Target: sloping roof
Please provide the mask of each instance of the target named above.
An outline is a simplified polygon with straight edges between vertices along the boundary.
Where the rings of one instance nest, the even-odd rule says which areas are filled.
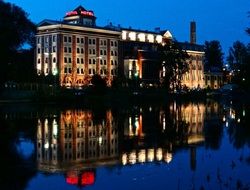
[[[85,8],[80,5],[81,6],[79,6],[75,9],[74,10],[74,11],[78,11],[76,12],[81,11],[87,11]]]
[[[37,24],[38,27],[43,26],[53,25],[57,24],[61,24],[61,21],[58,21],[46,19]]]

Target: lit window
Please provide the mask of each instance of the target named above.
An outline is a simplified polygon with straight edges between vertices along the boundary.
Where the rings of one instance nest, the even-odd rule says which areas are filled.
[[[126,31],[122,31],[122,39],[125,40],[127,39],[127,32]]]
[[[134,32],[130,32],[129,34],[129,38],[131,41],[135,41],[136,39],[136,33]]]
[[[148,34],[147,39],[149,40],[147,41],[153,43],[154,41],[154,36],[152,34]]]
[[[146,38],[145,34],[141,33],[138,35],[139,41],[144,42],[145,42],[145,38]]]
[[[156,38],[157,43],[162,43],[162,36],[161,35],[157,35]]]

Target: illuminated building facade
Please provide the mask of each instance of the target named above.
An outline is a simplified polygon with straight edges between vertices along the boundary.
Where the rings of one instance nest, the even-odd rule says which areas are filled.
[[[179,43],[183,50],[185,50],[189,56],[188,61],[187,59],[188,66],[188,70],[182,77],[182,83],[181,81],[182,86],[185,86],[191,89],[198,88],[204,88],[205,86],[204,66],[204,59],[205,53],[203,47],[203,46],[195,44],[189,43]]]
[[[46,76],[51,75],[58,79],[60,86],[72,88],[79,88],[90,84],[91,78],[94,74],[98,74],[105,78],[108,85],[110,85],[114,76],[117,76],[118,72],[118,43],[120,35],[119,31],[96,26],[95,22],[96,18],[94,15],[93,11],[88,11],[80,6],[73,11],[67,13],[63,21],[57,21],[45,20],[38,24],[36,39],[36,62],[37,74]]]
[[[96,26],[96,18],[93,11],[89,11],[80,6],[75,9],[75,10],[68,12],[62,21],[45,20],[39,23],[37,28],[36,43],[36,69],[38,75],[47,76],[52,76],[55,81],[59,82],[60,86],[70,88],[79,88],[90,85],[92,76],[97,74],[106,80],[107,85],[110,86],[113,79],[118,75],[123,76],[129,79],[137,78],[142,81],[141,86],[144,84],[150,85],[159,83],[161,79],[161,73],[164,73],[164,68],[160,68],[156,45],[172,40],[172,35],[168,30],[162,31],[158,28],[153,31],[139,30],[135,30],[131,28],[123,28],[119,26],[113,26],[111,23],[105,27]],[[187,44],[181,43],[185,50],[190,56],[190,60],[188,60],[190,70],[183,77],[183,85],[192,88],[204,88],[204,77],[203,60],[204,52],[201,46],[196,45],[196,27],[194,22],[191,23],[191,42]]]
[[[213,68],[205,69],[205,74],[204,72],[205,80],[205,87],[212,89],[217,89],[221,88],[224,84],[224,80],[223,77],[224,79],[223,73],[219,68],[215,68],[215,67]]]

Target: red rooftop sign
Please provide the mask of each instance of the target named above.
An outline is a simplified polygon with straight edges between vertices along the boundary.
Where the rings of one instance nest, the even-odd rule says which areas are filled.
[[[69,11],[71,12],[67,12],[66,15],[67,16],[74,16],[80,14],[80,15],[89,16],[94,16],[94,13],[91,11],[80,11],[79,13],[76,11]]]

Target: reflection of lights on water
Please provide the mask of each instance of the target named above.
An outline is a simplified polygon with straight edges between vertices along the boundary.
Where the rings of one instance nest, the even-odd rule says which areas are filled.
[[[102,145],[103,139],[104,138],[100,137],[98,139],[99,145]]]
[[[230,126],[229,125],[228,120],[226,123],[226,127]]]
[[[136,162],[136,152],[134,151],[130,153],[129,156],[129,163],[131,164],[135,164]]]
[[[165,116],[163,119],[163,129],[165,132],[166,126]]]
[[[154,160],[154,149],[148,149],[148,152],[147,159],[150,163],[151,162]]]
[[[224,123],[226,121],[226,117],[224,115],[223,120]]]
[[[239,124],[241,120],[240,121],[240,117],[237,121]]]
[[[173,157],[172,153],[168,153],[168,152],[164,154],[164,158],[165,162],[170,163],[171,162]]]
[[[150,113],[152,111],[152,107],[150,105],[149,109]]]
[[[243,117],[245,117],[245,110],[243,110],[243,114],[242,112]]]
[[[127,154],[125,152],[122,156],[122,164],[125,165],[127,164]]]
[[[58,126],[56,121],[54,118],[53,123],[53,135],[56,137],[58,134]]]
[[[134,124],[136,128],[139,128],[139,122],[137,117],[136,120]]]
[[[230,117],[233,119],[235,119],[235,112],[231,107],[230,109]]]
[[[158,148],[156,151],[156,157],[157,161],[161,161],[163,157],[163,152],[161,148]]]
[[[138,160],[140,163],[144,163],[146,160],[146,151],[145,150],[141,150],[138,154]]]
[[[49,143],[47,141],[44,145],[44,148],[47,149],[49,148]]]

